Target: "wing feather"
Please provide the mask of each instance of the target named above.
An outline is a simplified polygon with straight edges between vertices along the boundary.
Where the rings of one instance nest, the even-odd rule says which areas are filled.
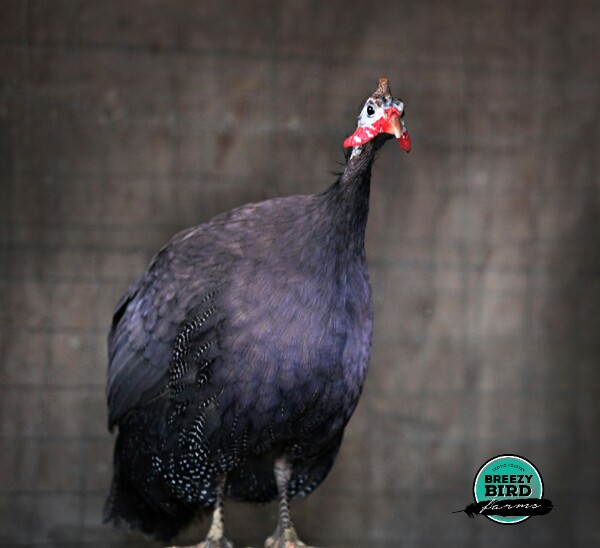
[[[194,244],[193,240],[187,240],[185,231],[177,236],[155,256],[145,274],[128,289],[117,305],[108,339],[109,368],[106,391],[109,411],[108,425],[110,430],[132,409],[154,398],[169,386],[169,370],[173,362],[174,343],[178,333],[186,322],[203,312],[197,309],[208,293],[214,296],[214,287],[218,285],[215,268],[211,267],[209,258],[203,265],[203,258],[212,256],[209,252],[202,252],[201,241]]]

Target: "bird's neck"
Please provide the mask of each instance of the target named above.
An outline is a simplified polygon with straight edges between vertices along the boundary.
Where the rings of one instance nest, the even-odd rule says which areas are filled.
[[[368,142],[350,156],[338,181],[329,191],[329,205],[334,213],[335,222],[344,242],[348,247],[347,251],[351,254],[361,253],[364,248],[364,239],[369,207],[371,170],[376,150],[373,142]]]

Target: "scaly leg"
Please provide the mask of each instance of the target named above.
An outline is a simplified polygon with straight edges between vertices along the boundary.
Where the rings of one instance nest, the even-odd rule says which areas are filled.
[[[279,501],[279,508],[278,523],[275,531],[265,542],[265,548],[310,548],[299,540],[291,520],[289,508],[288,493],[289,484],[292,472],[291,467],[284,458],[280,458],[275,462],[274,471],[278,491]]]
[[[225,481],[225,476],[219,484],[217,494],[217,498],[210,528],[205,541],[193,546],[181,547],[170,547],[173,548],[234,548],[234,545],[224,537],[223,506],[223,493]]]

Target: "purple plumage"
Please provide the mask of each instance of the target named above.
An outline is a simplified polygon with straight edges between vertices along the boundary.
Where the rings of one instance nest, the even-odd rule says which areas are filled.
[[[265,502],[274,498],[308,494],[324,479],[335,459],[345,427],[359,399],[370,354],[372,308],[364,245],[368,208],[371,167],[376,152],[392,133],[383,131],[369,141],[351,150],[342,174],[329,189],[317,195],[285,197],[243,206],[175,236],[154,258],[145,274],[127,290],[116,309],[109,337],[109,368],[107,388],[110,428],[118,427],[112,490],[105,509],[106,520],[140,529],[161,539],[170,539],[195,517],[220,505],[221,495],[244,501]],[[282,489],[274,469],[283,461],[289,474]],[[390,93],[378,93],[368,100],[392,101]]]

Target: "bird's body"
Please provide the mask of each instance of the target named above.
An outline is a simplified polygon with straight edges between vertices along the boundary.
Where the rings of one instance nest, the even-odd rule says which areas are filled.
[[[340,179],[322,194],[281,198],[241,207],[177,235],[156,255],[145,274],[132,285],[118,304],[109,336],[109,373],[108,380],[109,426],[120,428],[115,451],[115,474],[105,518],[132,526],[161,538],[169,539],[204,510],[212,510],[221,494],[243,501],[266,502],[282,494],[273,471],[278,462],[285,462],[290,472],[285,489],[290,496],[308,494],[324,479],[334,461],[346,425],[358,402],[371,350],[372,309],[364,246],[372,160],[381,143],[376,139],[363,144],[361,153],[349,158]]]

